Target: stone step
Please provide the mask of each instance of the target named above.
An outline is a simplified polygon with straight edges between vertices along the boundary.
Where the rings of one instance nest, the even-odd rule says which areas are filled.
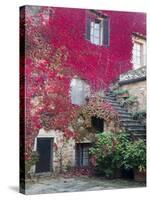
[[[128,113],[127,110],[119,106],[113,106],[113,108],[115,108],[119,113],[123,112],[121,113]]]
[[[128,123],[130,124],[123,123],[123,126],[127,128],[143,128],[145,131],[145,126],[140,124],[136,124],[132,123],[134,124],[130,123],[132,124]]]
[[[141,127],[142,128],[138,127],[140,128],[130,128],[126,129],[130,132],[139,133],[141,133],[145,134],[145,129]]]
[[[114,105],[118,105],[122,107],[124,106],[120,104],[121,103],[115,100],[108,100],[104,99],[109,103],[110,103]]]
[[[146,137],[146,134],[133,134],[133,137],[139,139],[144,139],[145,141]]]
[[[123,115],[122,113],[121,117],[119,114],[119,121],[122,123],[121,119],[122,121],[122,118],[125,122],[126,119],[131,120],[131,117],[127,115]]]
[[[140,123],[135,120],[131,118],[132,119],[125,119],[127,118],[123,119],[125,118],[119,120],[121,121],[119,122],[126,123],[124,122],[129,123]]]
[[[120,108],[120,110],[116,109],[118,113],[118,115],[124,117],[124,116],[128,116],[131,117],[132,120],[132,116],[131,113],[126,112],[125,110],[121,110]]]
[[[132,134],[132,133],[141,134],[145,134],[146,130],[142,128],[134,128],[124,127],[124,129],[128,132]]]
[[[137,124],[145,127],[146,129],[146,125],[141,123],[140,122],[135,120],[131,118],[132,119],[128,118],[124,118],[120,119],[121,124],[122,123],[133,124]]]
[[[116,100],[116,96],[113,94],[106,93],[105,96],[109,98],[115,98]]]
[[[132,133],[130,134],[137,137],[141,137],[146,138],[146,134],[144,133]]]
[[[106,101],[116,108],[126,110],[124,111],[128,112],[126,108],[124,106],[123,108],[123,104],[122,106],[119,102],[115,101],[108,101],[110,100]]]
[[[123,109],[123,107],[118,103],[116,103],[108,102],[113,106],[119,107]]]
[[[116,97],[112,96],[105,96],[105,99],[115,101],[116,99]]]
[[[121,104],[115,99],[109,99],[105,98],[104,100],[110,103],[118,103]]]
[[[107,96],[105,96],[104,99],[108,101],[111,101],[116,102],[117,101],[116,98]]]
[[[105,97],[104,99],[111,104],[114,109],[118,112],[119,119],[122,125],[122,129],[123,128],[129,133],[131,137],[138,139],[143,138],[141,139],[145,139],[146,137],[146,129],[145,125],[139,124],[141,123],[137,121],[132,118],[132,113],[128,112],[121,104],[121,103],[117,101],[116,97],[113,93],[109,92],[108,92]]]

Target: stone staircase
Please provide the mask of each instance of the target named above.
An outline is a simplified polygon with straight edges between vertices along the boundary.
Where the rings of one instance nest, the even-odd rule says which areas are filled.
[[[132,139],[136,140],[138,139],[142,139],[146,140],[146,126],[141,124],[138,120],[134,120],[132,117],[132,114],[127,111],[120,103],[120,102],[117,101],[116,97],[112,92],[108,92],[105,97],[105,100],[111,104],[118,113],[120,122],[123,129],[124,130],[130,135]]]

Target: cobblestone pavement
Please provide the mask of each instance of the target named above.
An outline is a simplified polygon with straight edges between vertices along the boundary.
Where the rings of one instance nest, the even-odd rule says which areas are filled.
[[[145,187],[145,183],[143,183],[132,181],[119,179],[111,180],[106,179],[102,178],[97,178],[91,177],[93,178],[86,177],[82,177],[66,178],[61,177],[57,178],[41,178],[37,180],[34,182],[28,182],[26,185],[26,194],[41,194],[50,193],[67,192],[86,191],[92,191],[113,189],[126,188]]]

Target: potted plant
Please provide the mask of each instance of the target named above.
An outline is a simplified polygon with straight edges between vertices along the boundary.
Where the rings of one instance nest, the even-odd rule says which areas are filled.
[[[133,119],[138,120],[141,124],[146,125],[146,110],[143,110],[135,112],[132,114]]]
[[[125,98],[129,97],[129,93],[127,89],[116,89],[118,90],[114,90],[113,93],[115,95],[120,98]]]
[[[137,140],[139,141],[129,142],[126,148],[126,151],[124,155],[124,165],[125,169],[133,169],[134,171],[134,179],[137,181],[145,181],[146,179],[146,145],[144,141],[142,140]]]

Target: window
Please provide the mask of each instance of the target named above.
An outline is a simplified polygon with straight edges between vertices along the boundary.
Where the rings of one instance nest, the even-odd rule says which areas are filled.
[[[91,121],[93,128],[96,128],[94,129],[100,132],[103,132],[104,130],[104,120],[100,118],[94,116],[91,118]]]
[[[87,167],[89,164],[89,149],[91,146],[91,144],[89,143],[78,143],[80,144],[76,144],[76,166],[79,167]]]
[[[133,41],[133,53],[132,51],[133,56],[132,58],[133,68],[136,69],[145,65],[146,65],[146,41],[143,39],[137,37],[135,38],[134,36]]]
[[[106,17],[96,17],[96,19],[95,20],[90,18],[91,17],[87,17],[86,28],[86,39],[90,41],[92,41],[90,42],[96,45],[100,45],[109,46],[110,31],[108,30],[110,29],[109,26],[109,18],[105,16]]]
[[[134,42],[133,51],[133,61],[134,65],[138,67],[142,66],[142,56],[143,48],[143,44],[136,42]]]
[[[102,45],[103,37],[103,21],[102,20],[98,22],[91,22],[91,27],[90,36],[90,40],[93,44],[100,45],[98,44]]]
[[[72,78],[71,85],[71,100],[72,104],[80,105],[84,105],[86,103],[86,99],[90,94],[90,88],[88,84],[83,80],[82,79],[74,78],[73,80]]]

